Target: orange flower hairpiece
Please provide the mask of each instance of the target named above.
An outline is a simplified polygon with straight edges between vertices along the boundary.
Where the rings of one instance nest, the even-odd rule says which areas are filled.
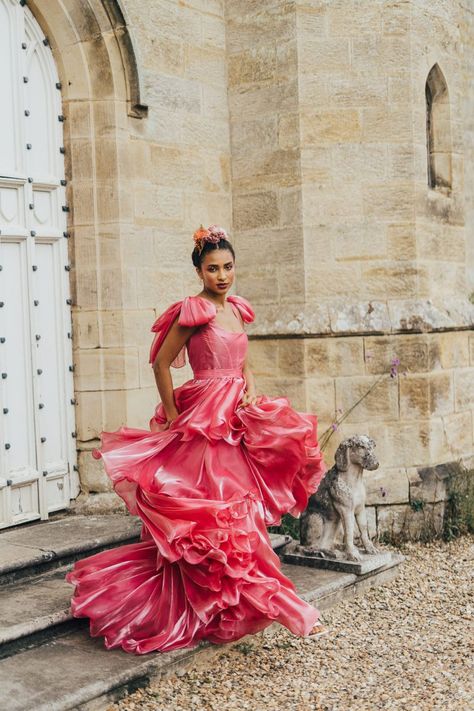
[[[201,224],[200,228],[194,232],[193,239],[196,247],[200,253],[204,247],[205,242],[210,242],[216,244],[222,239],[227,239],[228,236],[225,230],[217,225],[212,225],[207,229]]]

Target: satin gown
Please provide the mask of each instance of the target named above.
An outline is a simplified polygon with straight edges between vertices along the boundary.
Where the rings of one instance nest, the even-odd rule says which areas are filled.
[[[190,296],[169,306],[153,324],[154,337],[149,356],[151,364],[176,316],[182,325],[198,326],[171,365],[182,368],[188,355],[194,377],[173,390],[179,416],[166,429],[164,408],[159,402],[147,430],[125,427],[101,434],[101,446],[92,455],[103,460],[104,468],[131,513],[142,520],[141,541],[101,552],[78,561],[65,578],[75,586],[70,608],[74,617],[88,617],[91,636],[103,636],[106,649],[121,647],[128,652],[138,654],[196,646],[202,638],[218,644],[233,641],[278,621],[296,635],[306,636],[319,617],[319,611],[298,596],[295,586],[282,572],[279,557],[273,552],[266,526],[278,525],[284,512],[299,517],[326,472],[317,439],[317,416],[294,411],[286,397],[259,396],[255,405],[239,405],[246,385],[241,371],[249,344],[246,332],[231,332],[215,323],[216,306],[204,297]],[[254,319],[253,309],[245,298],[231,294],[226,299],[247,324]]]

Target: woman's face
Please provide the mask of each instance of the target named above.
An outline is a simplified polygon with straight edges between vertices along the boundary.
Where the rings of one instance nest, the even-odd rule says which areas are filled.
[[[215,249],[205,255],[200,268],[196,270],[203,281],[203,287],[210,292],[217,294],[222,294],[227,292],[233,283],[235,274],[234,261],[231,252],[227,249]]]

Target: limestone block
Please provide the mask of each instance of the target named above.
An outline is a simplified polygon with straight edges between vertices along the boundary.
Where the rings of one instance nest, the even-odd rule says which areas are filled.
[[[94,187],[91,181],[87,179],[81,181],[75,180],[73,185],[72,200],[72,217],[74,226],[93,225],[95,220],[95,194]]]
[[[384,505],[393,504],[408,503],[409,499],[409,482],[405,468],[387,468],[381,467],[374,471],[364,471],[364,481],[367,497],[366,501],[368,505],[382,504]]]
[[[79,460],[78,464],[79,468],[81,485],[82,490],[88,493],[101,493],[113,491],[112,483],[105,471],[102,460],[95,460],[89,451],[84,451],[79,453]]]
[[[278,352],[279,340],[268,339],[256,340],[249,340],[248,355],[251,369],[255,377],[261,376],[270,378],[273,375],[278,372],[278,366],[279,354]]]
[[[277,3],[271,2],[257,3],[252,0],[239,0],[239,3],[226,2],[226,30],[228,51],[231,55],[246,50],[250,52],[256,47],[269,42],[269,35],[275,43],[281,43],[294,37],[295,29],[294,15],[295,11],[293,3]],[[252,5],[248,9],[246,5]]]
[[[154,413],[156,407],[160,400],[156,385],[153,382],[153,387],[142,387],[136,390],[131,390],[127,392],[127,422],[129,426],[147,430],[149,430],[149,422]],[[153,369],[149,366],[150,371]]]
[[[100,297],[102,307],[106,309],[133,308],[137,308],[137,276],[135,268],[129,269],[125,267],[121,269],[117,268],[102,268],[100,275]]]
[[[299,188],[289,189],[280,192],[279,196],[280,206],[280,219],[281,225],[291,228],[289,235],[287,230],[285,230],[287,239],[287,241],[296,225],[300,224],[302,220],[302,196]]]
[[[229,108],[231,116],[237,116],[246,115],[248,111],[248,107],[251,106],[253,114],[258,116],[266,114],[285,113],[294,111],[296,107],[298,96],[298,81],[296,79],[279,84],[271,84],[249,88],[245,87],[245,91],[234,91],[229,94]]]
[[[406,144],[396,143],[391,145],[390,146],[388,151],[387,170],[387,177],[389,180],[412,179],[415,177],[415,168],[413,154],[413,145],[410,143]]]
[[[86,139],[91,140],[91,135],[92,129],[91,122],[92,108],[88,102],[70,100],[67,103],[67,110],[70,135],[71,140],[74,139]]]
[[[410,500],[422,501],[432,503],[446,500],[447,496],[447,487],[449,480],[456,471],[457,463],[447,463],[430,467],[410,468],[407,471],[410,489]]]
[[[474,366],[474,335],[469,335],[469,352],[470,364]]]
[[[201,103],[200,82],[196,80],[183,77],[174,76],[160,75],[159,81],[156,80],[156,73],[152,69],[143,71],[144,79],[147,92],[151,104],[156,106],[163,107],[163,109],[172,112],[184,112],[187,114],[194,114],[197,119],[201,111]]]
[[[331,151],[333,163],[333,178],[347,182],[359,183],[362,175],[365,181],[375,182],[386,179],[388,156],[388,147],[382,144],[372,143],[361,144],[362,143],[342,143],[331,146]],[[373,241],[373,248],[377,247],[376,241]],[[380,233],[380,223],[378,229]]]
[[[236,230],[244,230],[264,226],[275,226],[279,224],[279,213],[277,201],[277,196],[275,192],[271,191],[268,192],[256,193],[244,195],[236,195],[233,202],[234,220],[233,224]]]
[[[451,331],[444,333],[439,333],[434,336],[438,349],[439,362],[442,368],[450,369],[453,368],[463,368],[469,366],[469,332],[457,332]]]
[[[351,68],[357,72],[362,72],[370,68],[375,67],[386,76],[397,75],[406,68],[410,68],[411,46],[410,41],[411,35],[402,37],[396,36],[383,36],[371,32],[370,24],[365,26],[369,33],[351,38]],[[353,19],[348,12],[346,22]],[[364,5],[364,17],[368,6]]]
[[[204,84],[202,86],[202,110],[204,115],[209,116],[213,116],[218,119],[228,121],[229,116],[228,111],[227,93],[219,86]]]
[[[374,378],[362,376],[353,376],[349,377],[336,377],[336,406],[344,412],[350,408],[363,396],[364,398],[346,419],[350,422],[361,422],[371,418],[390,420],[398,419],[399,410],[398,395],[398,389],[396,381],[389,378],[382,379],[369,394],[365,396],[375,381]]]
[[[345,37],[331,38],[320,38],[304,33],[299,38],[299,51],[302,59],[300,71],[303,73],[311,73],[318,69],[320,73],[324,71],[327,75],[335,74],[339,72],[344,73],[350,70],[351,54],[351,47],[349,38]]]
[[[103,429],[106,431],[114,431],[118,429],[122,426],[130,425],[127,415],[127,393],[122,389],[120,390],[109,390],[103,393],[103,408],[104,418]]]
[[[417,251],[415,229],[413,224],[409,222],[390,223],[386,225],[387,245],[387,252],[394,258],[398,260],[415,260]]]
[[[430,415],[444,415],[454,412],[453,387],[452,373],[432,373],[428,375],[409,376],[400,378],[400,415],[402,419],[413,419],[424,418]]]
[[[224,193],[220,193],[200,192],[194,191],[185,193],[184,198],[185,224],[190,225],[189,234],[193,233],[194,229],[202,223],[206,225],[215,224],[219,224],[223,226],[227,226],[231,224],[231,201],[229,195]]]
[[[85,310],[73,312],[73,319],[74,348],[82,349],[90,349],[99,347],[100,343],[99,335],[98,314],[95,310],[91,311]]]
[[[364,371],[363,348],[363,338],[355,338],[323,339],[304,339],[305,349],[306,371],[309,376],[338,376],[363,375]]]
[[[99,222],[125,225],[129,226],[133,220],[134,210],[134,197],[128,186],[124,183],[120,184],[112,179],[108,181],[104,180],[97,183],[97,191],[96,195],[97,207],[97,218]]]
[[[277,295],[278,271],[276,265],[269,265],[269,267],[250,270],[241,266],[239,269],[239,289],[254,306],[265,304],[274,304]]]
[[[408,505],[377,506],[377,514],[378,534],[387,533],[395,536],[401,534],[409,540],[414,540],[440,533],[442,529],[444,512],[444,502],[440,502],[435,504],[425,504],[424,508],[420,510],[414,510]]]
[[[311,113],[305,112],[301,114],[300,124],[301,128],[301,137],[302,143],[306,145],[317,144],[347,142],[356,142],[361,140],[362,132],[358,110],[352,109],[344,109],[328,111],[323,110]]]
[[[100,312],[101,344],[105,348],[142,345],[147,345],[152,342],[153,334],[151,331],[151,327],[156,317],[155,313],[153,309],[144,310],[104,311]]]
[[[114,492],[108,492],[96,493],[91,495],[83,491],[73,503],[72,509],[76,515],[103,515],[115,513],[119,513],[127,514],[127,510],[124,501]]]
[[[83,268],[74,270],[74,277],[71,282],[72,296],[73,301],[79,308],[93,310],[98,308],[98,300],[97,269],[89,269]]]
[[[455,395],[455,410],[460,411],[469,410],[474,408],[474,368],[470,367],[471,368],[461,368],[455,371],[454,375]]]
[[[345,334],[349,333],[356,334],[363,332],[382,331],[390,330],[391,325],[389,317],[387,304],[381,301],[370,300],[369,302],[351,302],[347,297],[332,298],[328,308],[331,326],[331,332],[335,334]]]
[[[75,391],[100,391],[102,384],[102,365],[101,350],[96,348],[88,350],[78,350],[74,352],[75,375]]]
[[[189,114],[185,114],[182,119],[181,138],[182,146],[197,145],[208,150],[214,151],[218,150],[228,151],[230,143],[229,128],[229,124],[227,120],[218,120],[217,117],[198,116],[196,117]],[[225,92],[223,89],[222,97],[225,101]]]
[[[266,151],[272,151],[279,147],[278,136],[278,115],[252,115],[251,119],[237,121],[233,126],[231,139],[232,153],[232,159],[247,155],[250,147]]]
[[[177,286],[180,280],[180,272],[176,269],[160,269],[158,265],[149,268],[143,267],[139,269],[139,277],[137,280],[137,302],[140,308],[148,309],[155,308],[159,299],[161,303],[169,301],[169,305],[181,297],[177,293]]]
[[[259,229],[255,235],[242,235],[242,242],[247,236],[248,244],[253,246],[253,252],[249,254],[254,261],[256,249],[260,249],[259,244],[265,245],[272,255],[272,259],[282,267],[284,273],[281,283],[284,287],[281,292],[292,291],[291,278],[291,271],[295,266],[298,270],[299,282],[295,289],[295,294],[301,293],[304,283],[304,274],[302,240],[302,232],[297,221],[290,227],[267,229]],[[280,192],[280,210],[282,223],[284,219],[282,212],[293,209],[298,209],[299,196],[291,191],[285,191],[285,196]],[[240,240],[239,238],[239,259],[240,257]],[[284,274],[287,269],[287,275]]]
[[[454,391],[453,374],[450,372],[438,372],[429,374],[430,414],[439,416],[448,414],[454,412]]]
[[[183,197],[182,190],[158,186],[153,191],[150,191],[149,183],[143,183],[136,186],[134,193],[134,201],[135,219],[138,225],[150,225],[155,227],[158,222],[162,228],[181,227],[183,223],[184,216],[183,211]]]
[[[188,45],[185,48],[185,72],[186,76],[195,80],[225,87],[227,78],[226,71],[225,53],[224,50],[213,47],[207,47]]]
[[[392,143],[401,143],[405,145],[410,144],[412,139],[412,126],[411,119],[403,109],[391,106],[389,111],[387,107],[373,107],[361,108],[359,113],[360,139],[363,143],[378,142],[386,142],[388,135]],[[385,183],[380,186],[381,190],[385,189],[386,193],[397,193],[396,186],[393,181],[389,184]],[[374,207],[374,214],[378,210],[380,204]],[[395,205],[395,195],[392,195],[392,204]],[[384,203],[382,198],[379,203]],[[374,200],[377,196],[373,195]],[[406,210],[408,215],[408,206]]]
[[[69,149],[71,158],[72,180],[90,180],[95,168],[94,161],[94,146],[91,140],[91,136],[87,135],[86,137],[69,141]]]
[[[450,262],[452,261],[464,263],[466,256],[466,243],[463,229],[457,226],[443,224],[439,225],[425,224],[419,221],[416,228],[417,238],[418,258],[432,260],[436,259],[441,260],[443,266],[446,261]]]
[[[360,266],[352,264],[350,265],[332,265],[320,270],[324,274],[324,278],[320,278],[320,274],[309,274],[306,286],[306,294],[308,301],[316,301],[321,298],[342,296],[347,297],[354,294],[354,285],[359,282],[360,274]]]
[[[430,368],[429,355],[429,344],[428,337],[423,335],[397,335],[396,337],[384,336],[365,337],[364,341],[366,368],[368,373],[378,373],[389,372],[392,358],[400,358],[399,372],[407,371],[411,373],[427,372]]]
[[[371,183],[366,183],[362,185],[362,195],[364,203],[364,214],[366,218],[383,222],[387,222],[408,220],[412,217],[414,208],[411,183],[399,180],[395,185],[393,181],[389,184],[385,182],[380,184]]]
[[[136,388],[139,384],[139,379],[138,356],[136,348],[111,348],[102,350],[103,372],[103,377],[101,385],[101,389],[108,390],[124,390]]]
[[[143,67],[147,69],[153,70],[158,74],[164,74],[170,76],[183,76],[185,71],[185,45],[183,41],[177,38],[173,40],[170,36],[166,41],[155,41],[155,38],[152,36],[145,39],[146,43],[143,53]]]
[[[451,454],[447,451],[443,423],[441,418],[408,422],[386,422],[385,427],[386,440],[389,444],[383,463],[388,466],[401,466],[405,467],[424,466],[446,460]]]
[[[316,225],[309,225],[305,224],[303,228],[305,250],[304,255],[309,267],[309,271],[314,270],[315,272],[322,262],[330,264],[334,262],[334,244],[338,238],[339,234],[345,232],[346,226],[339,226],[322,224]]]
[[[386,233],[379,223],[369,223],[365,222],[359,225],[355,224],[350,226],[342,225],[335,228],[333,254],[338,262],[353,262],[357,260],[366,262],[368,260],[381,259],[387,257],[387,246]]]
[[[82,392],[76,389],[75,396],[77,404],[75,412],[76,422],[77,440],[80,442],[86,442],[98,438],[102,430],[103,420],[102,402],[101,393],[97,391]]]
[[[113,268],[117,270],[121,269],[123,265],[122,235],[121,234],[122,230],[120,225],[116,225],[114,229],[111,225],[108,229],[106,226],[101,229],[97,240],[97,245],[98,257],[96,257],[101,269],[103,264],[108,269]]]
[[[383,36],[399,36],[404,38],[410,30],[411,8],[404,4],[392,3],[388,3],[380,7],[381,15]],[[406,82],[405,84],[405,95],[406,93]]]
[[[353,76],[341,78],[334,77],[328,84],[328,105],[348,108],[374,106],[385,107],[387,104],[388,96],[387,81],[380,81],[378,77],[369,76],[365,77],[359,77],[355,80]]]
[[[303,339],[282,339],[279,344],[278,349],[278,367],[279,375],[284,376],[304,376],[305,372],[305,349]]]
[[[319,422],[325,422],[329,423],[335,419],[335,387],[333,378],[325,377],[319,378],[306,378],[307,400],[307,411],[317,415]],[[322,429],[320,434],[318,427],[318,436],[321,437]]]
[[[117,141],[111,138],[99,137],[94,146],[95,154],[95,176],[97,180],[104,181],[108,181],[111,176],[116,176],[118,167],[118,148]]]
[[[275,77],[276,69],[276,47],[272,44],[269,45],[257,46],[249,50],[239,53],[231,54],[228,58],[228,84],[231,89],[246,84],[253,84],[272,81]]]
[[[472,414],[471,410],[447,415],[443,417],[444,428],[448,452],[453,456],[461,456],[471,452],[473,447]]]
[[[204,48],[208,46],[225,51],[226,49],[226,24],[224,16],[223,0],[192,0],[189,4],[201,6],[203,11],[201,15],[202,37],[202,44]]]
[[[415,263],[408,262],[396,263],[387,261],[376,263],[372,266],[361,264],[361,283],[360,294],[362,298],[373,299],[389,298],[394,299],[398,299],[402,298],[407,294],[415,294],[417,288],[420,269]]]
[[[131,234],[124,235],[121,241],[121,249],[123,262],[130,267],[135,267],[140,268],[148,266],[153,263],[155,256],[154,234],[152,228],[145,228]]]
[[[421,419],[429,417],[430,411],[430,387],[429,376],[418,375],[414,376],[409,376],[400,378],[400,416],[402,420]]]
[[[304,412],[306,405],[306,388],[304,380],[297,378],[269,377],[259,376],[257,383],[257,392],[273,397],[286,397],[293,408]]]

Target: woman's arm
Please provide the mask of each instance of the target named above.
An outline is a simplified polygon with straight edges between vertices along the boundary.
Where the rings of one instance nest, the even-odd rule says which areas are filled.
[[[159,350],[153,365],[153,369],[157,386],[168,423],[175,419],[179,413],[176,406],[174,395],[173,383],[170,368],[172,362],[194,331],[196,327],[183,326],[178,323],[178,315],[169,330]]]

